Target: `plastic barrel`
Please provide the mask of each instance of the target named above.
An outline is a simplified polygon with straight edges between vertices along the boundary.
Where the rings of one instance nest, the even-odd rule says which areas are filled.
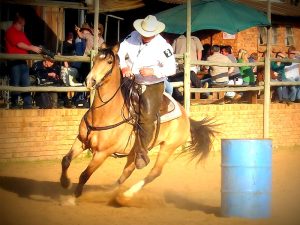
[[[221,185],[221,212],[222,216],[230,217],[257,218],[266,218],[270,217],[271,211],[271,200],[272,166],[272,141],[268,139],[223,139],[221,142],[221,163],[222,168]]]

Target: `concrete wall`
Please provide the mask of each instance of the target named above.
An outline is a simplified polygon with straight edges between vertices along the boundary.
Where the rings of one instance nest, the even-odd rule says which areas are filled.
[[[17,160],[36,160],[60,158],[68,152],[77,134],[79,122],[87,109],[66,109],[32,110],[6,110],[2,109],[0,112],[0,121],[1,125],[0,134],[0,161]],[[201,120],[205,117],[213,117],[216,123],[220,124],[218,129],[221,133],[217,137],[214,143],[214,150],[219,152],[221,138],[262,138],[263,134],[263,105],[259,104],[227,104],[225,105],[205,105],[191,106],[191,117],[197,120]],[[300,104],[295,104],[288,106],[284,104],[272,104],[270,110],[270,138],[272,138],[274,148],[284,146],[291,147],[300,143]]]

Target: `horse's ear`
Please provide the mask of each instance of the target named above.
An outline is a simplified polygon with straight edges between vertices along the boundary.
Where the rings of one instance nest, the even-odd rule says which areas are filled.
[[[106,43],[104,42],[100,45],[99,49],[101,50],[102,49],[106,49],[107,47]]]
[[[113,54],[117,54],[119,50],[120,44],[119,42],[113,46],[112,51],[115,53]]]

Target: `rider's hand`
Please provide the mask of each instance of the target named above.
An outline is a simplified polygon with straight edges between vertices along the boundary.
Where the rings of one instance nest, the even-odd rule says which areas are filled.
[[[150,76],[154,75],[154,71],[153,68],[150,68],[144,67],[140,69],[139,72],[142,76]]]
[[[131,68],[126,67],[121,70],[122,72],[123,77],[125,77],[132,78],[134,75],[130,69]]]

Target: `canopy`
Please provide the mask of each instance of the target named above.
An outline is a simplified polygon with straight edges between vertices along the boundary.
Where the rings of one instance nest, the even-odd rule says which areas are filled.
[[[212,29],[224,31],[228,33],[233,34],[245,29],[255,26],[269,26],[270,24],[266,15],[262,12],[243,4],[227,0],[194,0],[191,4],[191,32],[207,29]],[[166,27],[165,32],[180,34],[186,32],[187,28],[186,14],[187,12],[187,5],[183,4],[158,13],[155,16],[161,21],[165,23]]]

